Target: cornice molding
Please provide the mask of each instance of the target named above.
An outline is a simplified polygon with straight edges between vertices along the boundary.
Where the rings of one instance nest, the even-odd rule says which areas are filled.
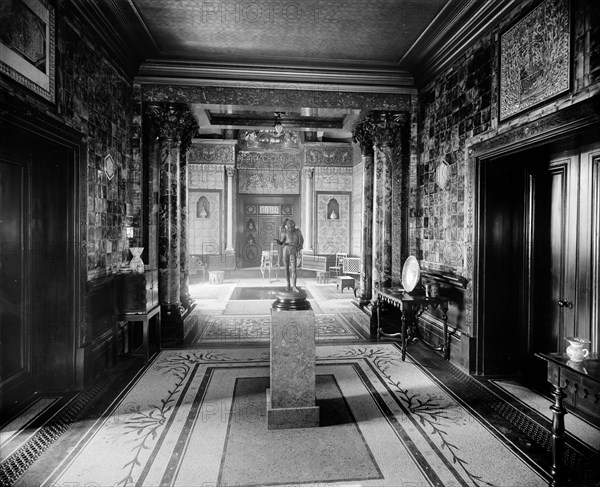
[[[92,2],[76,0],[70,0],[65,4],[65,9],[80,18],[98,43],[106,48],[109,54],[132,79],[136,74],[142,61],[156,53],[156,47],[153,40],[145,29],[136,12],[132,10],[130,5],[116,0],[104,0],[100,2]]]
[[[238,141],[235,139],[212,139],[192,138],[192,144],[215,145],[232,145],[234,146],[238,144]]]
[[[142,84],[167,84],[200,86],[218,83],[226,86],[245,87],[260,87],[272,89],[312,90],[316,88],[325,89],[329,87],[341,91],[354,91],[383,93],[416,94],[412,76],[406,71],[395,69],[370,69],[363,70],[348,68],[328,68],[309,66],[275,66],[256,64],[238,64],[210,63],[187,61],[177,61],[158,59],[150,59],[142,64],[135,82]]]
[[[434,78],[452,64],[467,49],[474,44],[485,34],[491,31],[512,10],[523,3],[518,0],[488,0],[484,2],[478,2],[471,0],[450,0],[429,26],[399,61],[398,65],[408,70],[413,74],[416,85],[420,86],[429,80]]]

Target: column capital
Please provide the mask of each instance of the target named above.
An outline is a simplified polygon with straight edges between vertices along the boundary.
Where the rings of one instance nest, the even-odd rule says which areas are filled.
[[[357,124],[353,133],[353,138],[356,142],[363,143],[367,143],[370,136],[373,146],[395,146],[400,140],[400,136],[401,130],[408,120],[408,114],[403,112],[372,111],[367,116],[367,117]]]
[[[229,178],[233,178],[235,174],[235,167],[230,165],[226,165],[228,166],[225,166],[226,176]]]
[[[173,143],[178,142],[181,146],[181,150],[185,153],[191,144],[193,136],[197,133],[198,125],[196,120],[185,104],[175,103],[157,103],[146,106],[146,113],[148,117],[155,126],[157,130],[159,138]]]
[[[373,156],[374,151],[373,146],[373,141],[370,129],[370,125],[368,124],[366,119],[363,120],[355,124],[352,133],[352,139],[354,143],[358,143],[360,146],[362,156]]]
[[[312,167],[305,167],[303,168],[304,176],[308,179],[312,179],[314,175],[314,168]]]

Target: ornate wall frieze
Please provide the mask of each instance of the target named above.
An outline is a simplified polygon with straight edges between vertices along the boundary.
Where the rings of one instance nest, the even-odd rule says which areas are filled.
[[[335,166],[352,166],[352,146],[342,147],[314,146],[305,147],[306,164],[312,166],[326,166],[330,167]]]
[[[239,151],[237,157],[237,167],[240,169],[260,169],[283,170],[299,170],[301,166],[300,153],[282,152],[269,152],[247,151]]]
[[[144,101],[153,102],[169,100],[173,102],[221,104],[256,106],[296,106],[330,108],[354,108],[362,110],[385,110],[402,111],[410,109],[412,94],[375,93],[363,92],[347,92],[337,89],[333,86],[324,86],[320,89],[309,90],[299,89],[280,89],[273,85],[266,83],[259,87],[200,86],[170,84],[149,84],[144,84],[143,95]]]
[[[280,194],[299,194],[300,190],[300,171],[296,170],[281,170],[267,171],[260,169],[238,169],[238,176],[239,194],[271,194],[275,191]]]
[[[206,143],[194,143],[190,148],[188,154],[188,163],[195,164],[235,164],[235,145],[221,145]]]

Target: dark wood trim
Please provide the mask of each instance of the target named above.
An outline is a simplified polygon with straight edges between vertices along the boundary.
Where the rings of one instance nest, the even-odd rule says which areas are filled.
[[[543,145],[572,137],[576,133],[582,132],[600,125],[600,93],[595,96],[555,112],[501,133],[495,136],[472,145],[469,150],[472,162],[478,165],[482,160]]]
[[[517,0],[510,0],[499,2],[489,2],[483,9],[479,3],[468,0],[450,0],[425,31],[397,64],[409,67],[415,79],[417,86],[422,86],[429,80],[435,79],[438,75],[449,68],[459,56],[463,56],[465,51],[485,35],[492,31],[510,12],[522,3]]]
[[[92,2],[76,0],[68,0],[64,8],[81,22],[93,39],[95,45],[102,46],[108,53],[111,58],[116,60],[118,64],[129,77],[133,78],[137,73],[142,61],[156,54],[157,48],[155,42],[131,2],[121,2],[117,0],[103,0],[99,2]]]

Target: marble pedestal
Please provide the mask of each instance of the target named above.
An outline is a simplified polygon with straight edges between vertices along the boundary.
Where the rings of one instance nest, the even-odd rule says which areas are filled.
[[[271,309],[270,365],[270,387],[267,391],[267,421],[268,429],[302,428],[319,426],[319,408],[316,404],[315,337],[316,327],[314,313],[309,305],[308,309],[297,310]]]

